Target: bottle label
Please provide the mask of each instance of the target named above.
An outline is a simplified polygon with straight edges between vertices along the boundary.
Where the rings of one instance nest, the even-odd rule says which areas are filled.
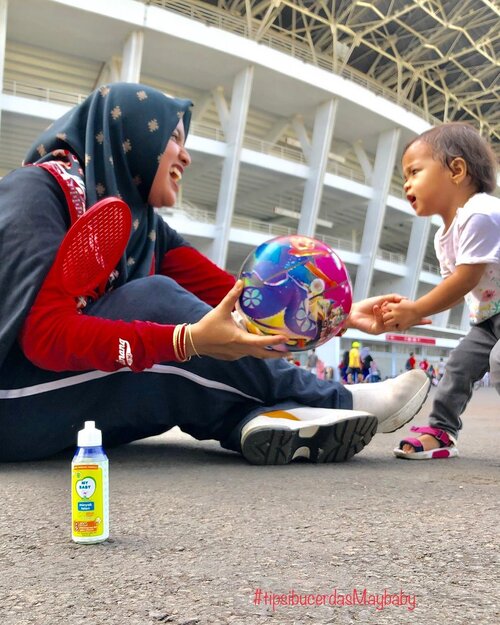
[[[74,464],[72,472],[72,525],[73,535],[79,537],[93,537],[100,536],[104,531],[103,486],[103,472],[102,467],[97,464]]]

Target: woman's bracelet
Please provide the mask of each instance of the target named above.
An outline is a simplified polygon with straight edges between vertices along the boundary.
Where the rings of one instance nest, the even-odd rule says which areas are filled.
[[[196,350],[192,336],[192,325],[188,323],[187,328],[187,336],[193,352],[199,358],[201,358],[200,354]]]
[[[186,345],[186,331],[187,323],[175,325],[173,336],[173,346],[175,357],[178,362],[184,362],[189,361],[191,357],[187,356]]]

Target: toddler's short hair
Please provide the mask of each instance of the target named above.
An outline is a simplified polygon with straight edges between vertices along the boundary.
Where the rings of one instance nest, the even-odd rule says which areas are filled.
[[[496,188],[497,162],[494,152],[489,144],[472,125],[462,122],[448,122],[426,131],[411,141],[405,148],[403,154],[413,144],[418,141],[422,141],[430,145],[434,154],[444,165],[449,167],[454,159],[460,157],[466,162],[468,174],[479,192],[492,193]]]

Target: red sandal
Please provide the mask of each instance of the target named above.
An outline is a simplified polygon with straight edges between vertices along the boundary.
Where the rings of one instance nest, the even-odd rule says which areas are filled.
[[[440,448],[425,451],[423,446],[420,440],[412,437],[408,437],[400,441],[399,446],[394,451],[395,457],[413,460],[423,460],[445,458],[449,458],[458,456],[458,451],[454,438],[445,431],[440,429],[428,426],[413,426],[410,431],[422,434],[427,434],[433,436],[440,444]],[[411,445],[414,449],[413,453],[403,451],[403,446],[407,444]]]

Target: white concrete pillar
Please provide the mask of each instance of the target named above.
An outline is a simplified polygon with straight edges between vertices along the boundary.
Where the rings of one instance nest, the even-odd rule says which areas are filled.
[[[326,343],[316,348],[316,352],[318,356],[325,364],[325,366],[329,366],[333,368],[334,374],[334,379],[338,380],[339,376],[338,367],[340,360],[340,346],[341,342],[339,338],[334,337]]]
[[[446,310],[432,316],[433,324],[434,326],[439,327],[447,327],[448,322],[450,314],[450,310]]]
[[[316,113],[309,162],[309,171],[304,190],[300,218],[298,228],[298,233],[310,236],[314,236],[316,228],[317,219],[319,215],[325,175],[331,144],[337,106],[337,100],[329,100],[318,107]]]
[[[362,141],[360,140],[353,143],[352,146],[355,154],[361,167],[367,184],[372,184],[373,168],[371,163],[362,145]]]
[[[210,108],[213,100],[212,92],[206,92],[196,101],[196,105],[193,109],[192,116],[192,122],[200,122]]]
[[[266,138],[266,142],[273,145],[277,142],[289,127],[290,123],[288,119],[280,119],[268,130]]]
[[[118,82],[121,80],[121,74],[122,62],[121,58],[117,56],[113,56],[107,61],[101,70],[96,80],[96,85],[98,86],[111,83]]]
[[[386,210],[386,203],[392,177],[400,133],[400,129],[395,129],[383,133],[379,136],[373,173],[373,194],[368,205],[360,251],[361,261],[357,271],[356,282],[354,288],[354,300],[358,301],[369,296],[373,275],[376,253],[378,248]]]
[[[6,46],[7,17],[8,0],[0,0],[0,93],[3,93],[3,83],[5,62]],[[0,125],[1,123],[1,117],[2,113],[1,102],[0,98]]]
[[[123,48],[121,74],[120,78],[122,82],[128,82],[133,83],[140,82],[140,78],[142,62],[144,35],[143,31],[139,30],[134,30],[129,35]]]
[[[430,218],[415,217],[412,224],[409,244],[406,259],[406,276],[403,278],[401,286],[401,294],[406,296],[410,299],[415,299],[417,293],[419,282],[419,278],[425,256],[431,224]]]
[[[397,352],[396,347],[394,343],[392,343],[391,346],[391,372],[390,377],[394,377],[398,375],[397,366]]]
[[[227,140],[227,136],[229,132],[231,114],[224,95],[224,91],[223,87],[219,86],[213,90],[212,95],[214,100],[220,123]]]
[[[223,166],[216,213],[215,232],[215,238],[212,244],[210,258],[223,269],[226,263],[229,237],[234,208],[240,164],[240,159],[243,142],[250,99],[253,77],[253,67],[249,66],[237,75],[233,87],[230,116],[228,121],[226,135],[226,154]]]
[[[300,115],[296,115],[292,121],[292,127],[294,131],[296,136],[300,143],[305,158],[309,163],[311,152],[311,145],[307,131],[304,125],[303,117]]]

